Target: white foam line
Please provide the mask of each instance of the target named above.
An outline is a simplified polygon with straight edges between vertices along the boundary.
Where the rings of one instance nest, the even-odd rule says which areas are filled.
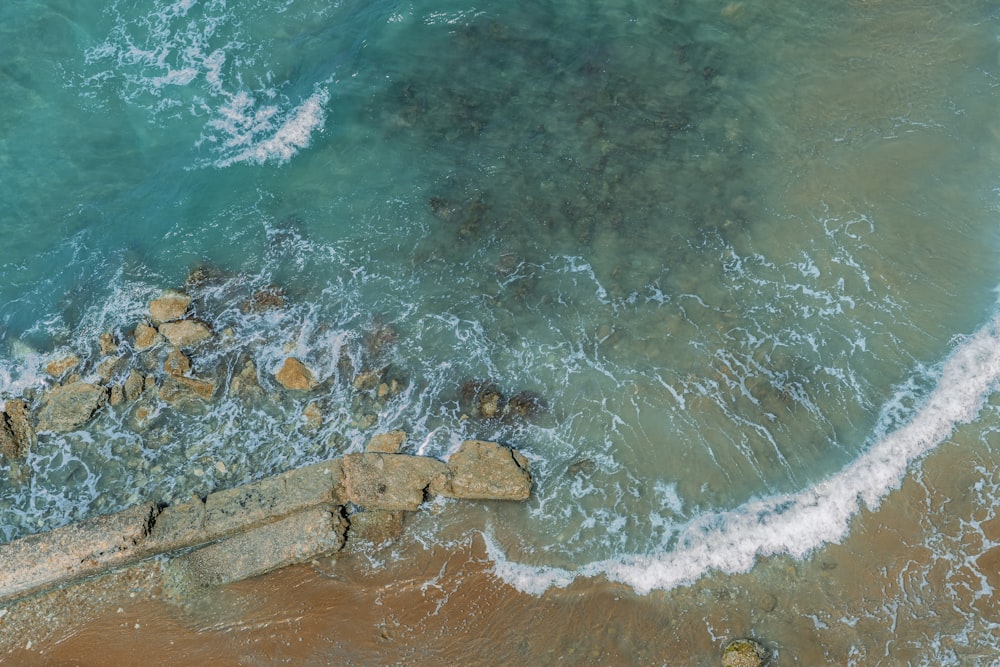
[[[872,510],[890,492],[899,487],[909,465],[948,437],[958,424],[974,420],[988,394],[996,388],[1000,375],[1000,315],[954,350],[943,366],[937,386],[910,422],[877,442],[871,449],[831,478],[795,494],[787,494],[750,501],[731,511],[703,515],[689,522],[681,532],[675,548],[651,555],[633,555],[593,562],[576,570],[527,566],[510,561],[495,542],[487,537],[487,549],[499,577],[522,591],[538,595],[553,586],[565,587],[577,576],[602,576],[629,585],[640,594],[691,583],[711,570],[732,573],[748,571],[759,557],[783,553],[800,558],[823,544],[839,541],[847,534],[851,518],[860,510],[862,501]]]

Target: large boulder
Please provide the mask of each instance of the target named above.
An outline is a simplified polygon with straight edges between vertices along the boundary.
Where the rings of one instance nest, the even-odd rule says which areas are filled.
[[[51,389],[45,396],[38,417],[38,430],[45,431],[67,432],[87,423],[107,401],[109,393],[107,387],[81,382],[76,382]]]
[[[302,391],[309,391],[315,388],[318,384],[313,374],[300,360],[290,357],[285,360],[282,366],[275,375],[275,379],[286,389]]]
[[[157,345],[163,338],[154,327],[145,322],[141,322],[136,327],[134,333],[135,347],[137,351],[142,351]]]
[[[374,453],[355,453],[346,455],[343,460],[344,482],[344,499],[370,510],[416,510],[424,500],[426,493],[431,493],[447,482],[448,469],[445,464],[433,458],[396,454]]]
[[[517,451],[492,442],[470,440],[462,443],[458,451],[451,456],[448,462],[450,477],[448,484],[441,490],[441,495],[454,498],[501,500],[526,500],[530,495],[531,477],[528,471],[528,461]]]
[[[159,333],[164,337],[174,346],[180,348],[189,347],[212,336],[212,331],[205,323],[194,319],[189,319],[180,321],[163,323],[159,327]]]
[[[158,324],[171,321],[182,319],[186,313],[191,301],[191,297],[185,294],[173,291],[169,291],[164,293],[161,297],[150,302],[149,307],[150,316],[154,324]]]
[[[10,459],[16,459],[23,458],[34,445],[36,438],[26,403],[18,398],[6,402],[5,411],[0,414],[0,455]]]

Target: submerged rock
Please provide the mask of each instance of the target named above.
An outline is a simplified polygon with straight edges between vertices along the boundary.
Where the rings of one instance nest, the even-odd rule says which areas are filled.
[[[366,446],[366,452],[377,452],[395,454],[399,453],[408,435],[405,431],[399,430],[395,430],[390,432],[375,435],[371,437]]]
[[[153,323],[157,324],[182,319],[186,314],[191,301],[191,297],[185,294],[173,291],[169,291],[164,293],[161,297],[150,302],[149,307],[149,312]]]
[[[370,453],[346,454],[343,460],[344,482],[344,499],[370,510],[416,510],[425,498],[425,494],[433,492],[442,485],[447,483],[448,467],[440,461],[431,458],[398,454]]]
[[[107,383],[116,375],[125,368],[128,359],[124,356],[117,356],[115,357],[109,357],[101,361],[97,366],[96,371],[102,382]]]
[[[110,332],[105,332],[99,336],[99,346],[102,355],[108,355],[117,354],[119,346],[118,340],[114,334]]]
[[[462,443],[458,451],[451,456],[448,462],[450,478],[441,495],[454,498],[504,500],[524,500],[529,497],[532,482],[528,467],[528,461],[517,451],[492,442],[470,440]]]
[[[292,357],[288,357],[275,375],[275,379],[284,387],[289,390],[310,391],[318,385],[311,371],[300,361]]]
[[[106,402],[108,398],[108,389],[98,385],[80,382],[55,387],[44,396],[42,408],[39,413],[38,427],[39,431],[50,431],[63,432],[70,431],[88,422]]]
[[[245,313],[258,313],[274,309],[283,308],[286,302],[284,290],[279,287],[273,286],[269,286],[253,293],[248,300],[242,303],[240,307],[241,311]]]
[[[183,408],[195,407],[211,399],[215,390],[215,383],[181,376],[169,376],[164,382],[159,392],[160,397],[166,402],[176,407]]]
[[[262,398],[264,393],[259,384],[256,367],[254,363],[248,360],[244,364],[242,370],[231,379],[229,390],[231,394],[244,400],[255,399]]]
[[[724,650],[722,660],[722,667],[762,667],[768,659],[768,654],[765,648],[758,643],[750,639],[738,639],[729,643]]]
[[[399,537],[402,533],[405,516],[405,512],[400,510],[367,510],[354,513],[348,517],[349,523],[347,537],[348,544],[355,540],[359,540],[379,545],[389,542]]]
[[[150,348],[156,345],[164,339],[154,327],[145,322],[141,322],[136,327],[134,333],[135,347],[137,351],[142,351]]]
[[[189,347],[212,336],[212,331],[205,323],[194,319],[189,319],[164,323],[159,326],[159,333],[173,345],[179,348]]]
[[[25,457],[35,443],[36,438],[26,403],[19,399],[7,400],[4,412],[0,414],[0,455],[8,459],[19,459]]]

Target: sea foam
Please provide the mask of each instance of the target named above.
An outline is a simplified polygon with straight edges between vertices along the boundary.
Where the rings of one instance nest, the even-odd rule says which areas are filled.
[[[883,497],[899,487],[910,464],[945,440],[957,425],[973,420],[1000,379],[1000,315],[958,346],[942,366],[936,386],[908,423],[879,439],[866,452],[835,475],[799,492],[752,500],[731,511],[702,514],[683,525],[674,548],[651,554],[634,554],[591,562],[575,570],[519,564],[509,559],[496,542],[486,535],[487,550],[498,576],[525,593],[539,594],[552,587],[564,587],[580,576],[602,576],[628,585],[641,594],[691,583],[712,570],[733,573],[749,571],[759,557],[784,553],[800,559],[821,545],[841,540],[847,534],[852,517],[864,506],[875,510]]]

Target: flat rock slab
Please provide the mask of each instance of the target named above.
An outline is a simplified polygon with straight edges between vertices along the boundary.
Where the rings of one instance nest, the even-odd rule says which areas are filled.
[[[416,510],[424,500],[426,492],[432,492],[439,486],[446,483],[449,468],[442,462],[432,458],[386,453],[355,453],[346,455],[343,460],[344,482],[344,499],[368,509],[399,510]]]
[[[176,347],[181,348],[189,347],[212,336],[212,331],[205,323],[192,319],[173,322],[168,322],[160,325],[158,330],[160,334]]]
[[[447,497],[469,499],[500,500],[525,500],[530,496],[531,480],[527,460],[517,451],[492,442],[470,440],[462,443],[459,449],[449,458],[448,465],[450,476],[449,482],[440,494]]]
[[[158,512],[156,504],[148,503],[114,514],[90,519],[45,533],[28,536],[0,545],[0,600],[23,595],[64,582],[99,573],[111,568],[134,560],[149,532]]]
[[[47,393],[38,416],[38,430],[62,432],[70,431],[88,422],[97,410],[105,404],[109,393],[107,387],[81,382],[55,387]]]
[[[191,297],[185,294],[174,292],[166,292],[161,297],[150,302],[149,307],[150,316],[153,322],[157,324],[174,320],[178,320],[184,317],[191,302]]]
[[[272,523],[266,524],[172,559],[164,568],[168,586],[182,593],[193,587],[203,587],[221,585],[259,575],[278,568],[305,561],[325,553],[340,550],[344,545],[347,522],[340,514],[327,507],[318,507],[293,514]]]

